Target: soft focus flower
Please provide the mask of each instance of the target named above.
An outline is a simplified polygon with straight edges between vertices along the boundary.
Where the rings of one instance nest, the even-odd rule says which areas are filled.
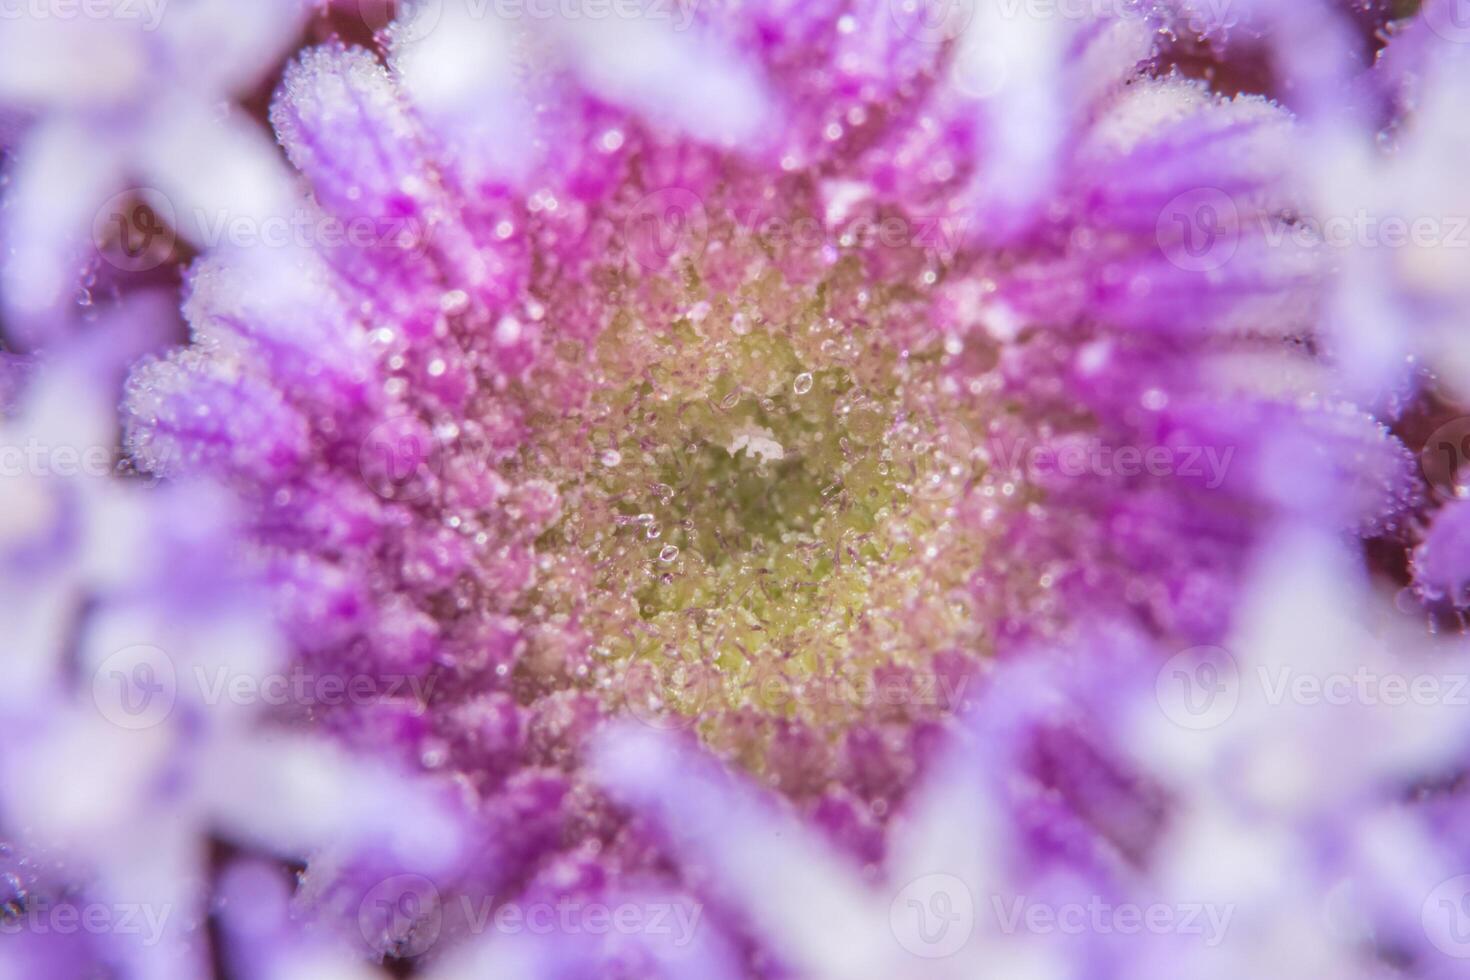
[[[870,976],[1220,976],[1285,971],[1346,977],[1384,975],[1371,951],[1391,949],[1420,976],[1456,976],[1460,938],[1435,902],[1447,869],[1463,860],[1460,841],[1442,831],[1445,802],[1404,807],[1405,775],[1438,773],[1462,758],[1470,735],[1460,707],[1375,683],[1413,677],[1420,688],[1463,684],[1466,648],[1433,652],[1379,612],[1334,544],[1308,539],[1281,541],[1244,607],[1240,633],[1224,646],[1158,665],[1128,632],[1095,637],[1085,649],[1042,651],[1008,664],[987,679],[968,722],[893,826],[894,838],[880,874],[869,879],[805,827],[683,750],[637,730],[616,732],[604,750],[600,770],[606,783],[666,834],[673,850],[710,871],[711,901],[733,901],[801,975]],[[1352,677],[1370,683],[1356,700],[1329,689],[1317,700],[1287,697],[1299,681]],[[1221,668],[1217,702],[1193,701],[1210,690],[1191,670]]]
[[[355,760],[323,741],[273,730],[262,721],[259,701],[221,695],[284,668],[282,645],[258,608],[256,588],[228,570],[231,549],[220,492],[199,485],[149,489],[113,474],[115,438],[105,403],[76,395],[107,390],[81,361],[47,368],[37,375],[5,437],[8,490],[4,546],[6,619],[12,639],[0,712],[9,733],[2,772],[8,853],[18,862],[7,878],[16,913],[45,916],[31,939],[83,947],[58,921],[107,909],[111,930],[84,930],[96,961],[135,976],[198,976],[210,956],[197,933],[207,907],[210,839],[287,856],[313,849],[372,854],[377,861],[453,861],[458,833],[453,802],[371,760]],[[30,457],[26,468],[15,466],[21,450]]]
[[[1459,123],[1460,21],[1436,2],[1399,22],[1379,3],[1027,2],[424,3],[325,6],[280,78],[268,115],[298,184],[240,120],[219,135],[195,121],[251,84],[302,31],[297,3],[237,14],[207,2],[162,10],[152,27],[22,18],[25,58],[45,40],[92,44],[105,71],[57,80],[23,59],[0,73],[29,116],[12,170],[6,298],[11,337],[52,341],[9,382],[5,597],[19,627],[0,704],[10,734],[0,770],[0,856],[14,863],[15,954],[40,968],[173,975],[656,976],[1451,976],[1470,949],[1466,857],[1456,826],[1465,770],[1465,438],[1454,241]],[[187,345],[162,343],[143,326],[155,286],[113,269],[106,316],[63,304],[97,199],[122,174],[201,251],[182,275]],[[169,913],[153,933],[47,930],[60,910],[129,906]],[[59,473],[58,446],[92,446],[96,472]],[[162,82],[123,84],[145,50],[167,65]],[[117,363],[129,366],[112,432]]]
[[[118,232],[108,221],[133,207],[170,201],[168,217],[189,240],[200,241],[213,223],[228,215],[259,218],[285,206],[291,195],[289,180],[262,133],[230,111],[226,99],[256,84],[295,39],[308,7],[306,0],[260,0],[242,5],[220,0],[80,0],[76,3],[14,3],[6,8],[0,42],[0,107],[31,117],[18,142],[6,196],[3,229],[8,254],[3,281],[4,312],[13,338],[34,346],[58,330],[89,255]]]

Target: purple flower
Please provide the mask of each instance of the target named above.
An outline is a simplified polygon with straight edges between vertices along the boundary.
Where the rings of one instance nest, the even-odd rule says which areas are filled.
[[[0,104],[27,117],[6,194],[4,308],[13,339],[33,346],[58,330],[89,256],[115,233],[108,223],[117,215],[126,225],[131,205],[167,203],[167,217],[195,242],[222,216],[243,214],[260,218],[290,201],[289,180],[262,135],[251,126],[220,111],[227,98],[259,83],[267,68],[294,42],[309,5],[303,0],[263,0],[243,8],[216,0],[90,0],[84,2],[16,4],[6,15],[0,39]]]
[[[206,4],[164,13],[155,31],[25,21],[38,39],[99,40],[98,58],[156,57],[191,87],[48,79],[40,62],[0,70],[0,89],[30,110],[7,221],[13,335],[45,350],[5,445],[21,463],[0,537],[20,631],[0,707],[13,734],[0,769],[0,817],[24,956],[152,976],[404,970],[427,976],[1170,976],[1451,974],[1465,945],[1463,653],[1458,636],[1424,637],[1409,621],[1463,626],[1459,389],[1453,224],[1459,21],[1434,2],[1414,22],[1392,22],[1381,4],[1017,3],[484,4],[444,1],[318,9],[267,113],[299,185],[236,124],[222,138],[190,122],[219,97],[242,92],[300,32],[296,3],[236,23]],[[183,273],[183,346],[144,330],[147,268],[112,269],[103,317],[62,303],[97,195],[124,171],[200,252]],[[55,944],[58,908],[170,911],[141,939],[115,926]],[[106,447],[100,472],[68,476],[55,465],[60,444]],[[117,436],[104,428],[119,364],[127,364]],[[68,405],[60,377],[105,407]]]

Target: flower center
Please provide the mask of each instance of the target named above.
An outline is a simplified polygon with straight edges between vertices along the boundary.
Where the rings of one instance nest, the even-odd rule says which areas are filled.
[[[609,278],[613,317],[579,370],[590,371],[595,393],[580,413],[550,412],[534,420],[522,476],[550,480],[562,493],[562,517],[537,543],[542,559],[533,613],[574,622],[592,639],[592,660],[584,679],[615,705],[662,725],[699,724],[701,733],[718,740],[724,721],[742,709],[839,726],[883,710],[945,710],[931,678],[935,651],[976,650],[983,640],[965,585],[979,562],[977,537],[957,530],[963,502],[984,471],[970,432],[979,431],[979,399],[949,378],[942,349],[909,354],[886,329],[916,295],[907,277],[884,283],[861,271],[854,256],[832,256],[815,275],[790,275],[789,252],[735,226],[712,223],[709,243],[655,276],[628,264]],[[744,269],[737,284],[718,289],[713,266]],[[907,686],[889,691],[879,682],[885,668],[902,669]]]

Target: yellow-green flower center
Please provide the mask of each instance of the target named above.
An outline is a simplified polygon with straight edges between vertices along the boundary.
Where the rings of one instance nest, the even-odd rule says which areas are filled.
[[[963,506],[984,470],[972,433],[982,431],[982,399],[949,378],[943,347],[908,353],[880,326],[898,313],[907,286],[865,283],[851,258],[838,261],[817,281],[794,285],[774,270],[766,249],[732,236],[711,249],[750,249],[753,275],[726,296],[706,286],[697,261],[685,261],[675,276],[651,283],[631,272],[611,280],[618,313],[592,350],[574,354],[579,370],[590,372],[597,391],[584,411],[545,413],[524,461],[525,475],[548,479],[562,490],[562,517],[538,542],[542,565],[534,600],[540,617],[575,623],[592,639],[592,665],[578,680],[611,703],[662,725],[697,724],[705,738],[720,742],[723,719],[744,708],[836,727],[885,707],[917,714],[953,708],[934,693],[932,656],[944,650],[978,653],[985,643],[966,586],[981,557],[978,536],[959,529]],[[927,695],[908,691],[886,706],[874,672],[891,665],[910,669]]]

